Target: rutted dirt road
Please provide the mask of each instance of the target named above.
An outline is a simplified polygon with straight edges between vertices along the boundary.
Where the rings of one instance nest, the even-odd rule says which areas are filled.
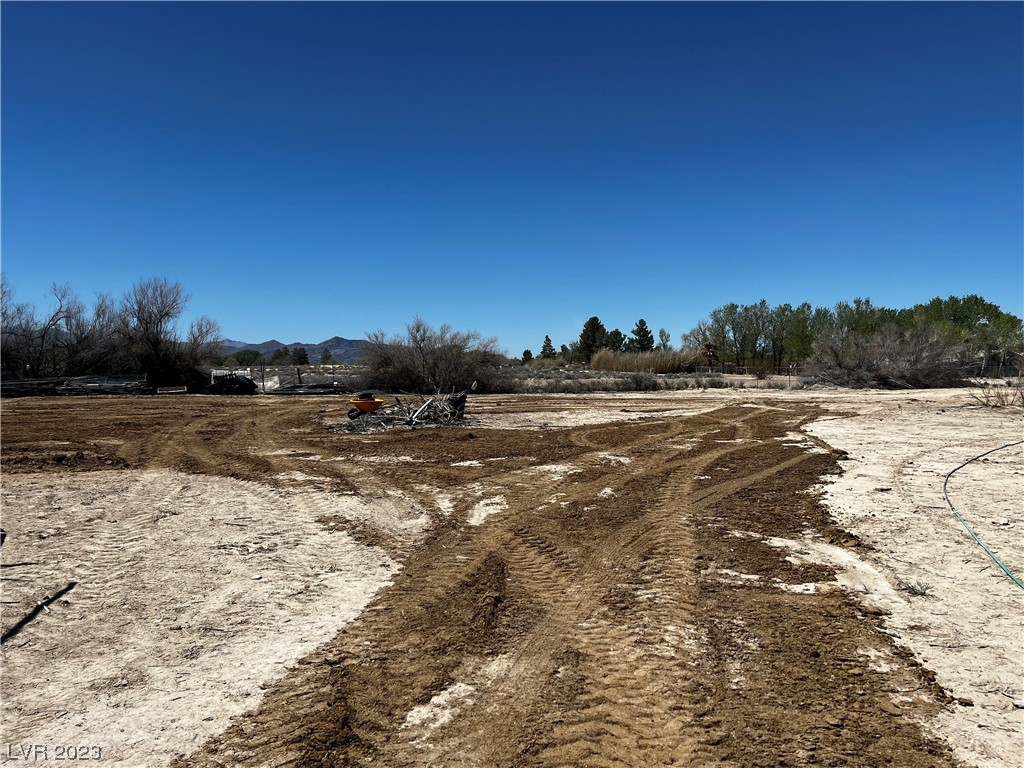
[[[800,431],[823,410],[806,402],[774,400],[651,408],[618,414],[619,421],[548,429],[503,429],[484,418],[463,428],[363,435],[327,430],[345,417],[342,400],[221,399],[193,397],[4,402],[5,525],[21,560],[30,561],[31,522],[18,518],[17,483],[100,473],[158,472],[217,478],[260,490],[296,521],[292,539],[313,522],[327,535],[319,545],[325,562],[354,540],[396,567],[356,619],[345,617],[288,671],[264,675],[262,699],[235,710],[230,726],[201,743],[164,754],[112,752],[126,765],[158,765],[176,752],[174,766],[530,766],[783,765],[956,766],[947,746],[925,734],[918,723],[955,704],[934,677],[881,629],[883,612],[836,585],[837,568],[794,555],[803,546],[827,553],[826,562],[852,560],[866,545],[834,524],[814,489],[843,456]],[[60,663],[62,626],[45,614],[4,647],[5,664],[38,648],[35,663]],[[26,567],[5,588],[4,632],[40,597]],[[5,710],[5,738],[27,741],[26,725],[46,723],[41,713]],[[504,398],[502,413],[532,410],[526,399]],[[70,600],[88,601],[88,583],[81,583]],[[344,567],[360,571],[378,564],[352,560]],[[68,579],[85,572],[69,560]]]

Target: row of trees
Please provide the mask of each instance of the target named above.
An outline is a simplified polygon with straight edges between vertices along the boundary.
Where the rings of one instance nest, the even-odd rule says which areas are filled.
[[[191,298],[180,284],[159,278],[139,281],[119,299],[101,293],[90,308],[67,285],[55,285],[51,290],[52,302],[50,308],[40,311],[32,303],[17,302],[6,279],[0,280],[0,371],[5,379],[33,379],[95,374],[112,375],[146,375],[150,385],[197,384],[203,379],[198,369],[216,359],[221,330],[212,319],[202,315],[183,329],[179,322]]]
[[[920,343],[926,338],[944,348],[941,354],[982,368],[1011,365],[1015,357],[1021,355],[1024,338],[1021,320],[975,294],[963,297],[935,298],[907,309],[890,309],[873,305],[870,299],[857,298],[852,302],[839,302],[833,307],[813,307],[809,304],[769,306],[765,300],[749,305],[727,304],[714,310],[708,320],[699,322],[683,339],[685,346],[713,350],[719,361],[750,367],[813,363],[821,367],[859,368],[865,365],[868,357],[877,356],[881,347],[892,349],[897,340]]]
[[[588,364],[596,353],[602,350],[609,350],[613,352],[644,353],[656,350],[664,352],[672,351],[671,336],[665,328],[659,329],[657,344],[653,333],[643,318],[639,319],[629,335],[625,335],[617,328],[609,332],[597,316],[592,316],[585,323],[578,340],[562,346],[560,352],[556,352],[549,336],[545,336],[540,355],[541,359],[553,359],[561,358],[564,362]],[[529,362],[533,357],[532,350],[526,349],[523,354],[523,362]]]
[[[869,299],[859,298],[830,307],[814,306],[808,303],[771,306],[765,300],[745,305],[731,303],[718,307],[681,338],[683,352],[691,352],[689,359],[711,366],[736,366],[756,370],[776,369],[792,365],[810,366],[820,371],[867,371],[874,380],[918,381],[921,377],[912,371],[932,370],[934,380],[953,379],[964,372],[982,373],[993,368],[1004,369],[1020,361],[1024,353],[1024,332],[1021,320],[975,294],[962,297],[935,298],[907,309],[892,309],[876,306]],[[670,334],[663,328],[658,331],[658,343],[642,318],[627,337],[617,329],[609,332],[597,316],[587,319],[578,339],[556,352],[549,336],[545,337],[540,358],[590,365],[596,353],[604,351],[640,353],[673,351]],[[524,351],[524,362],[533,357],[529,350]]]
[[[674,357],[670,334],[662,327],[656,336],[641,317],[628,336],[617,329],[609,331],[596,315],[586,321],[577,339],[557,350],[547,335],[539,352],[542,360],[592,365],[599,354],[604,369],[625,370],[626,356],[647,371],[658,366],[646,364],[657,355],[664,367],[733,365],[759,371],[791,365],[810,366],[838,381],[924,386],[951,383],[963,375],[1011,366],[1024,360],[1024,327],[1020,319],[977,296],[936,298],[908,309],[881,308],[862,298],[828,307],[733,303],[720,306],[681,338],[683,348]],[[190,298],[180,284],[157,278],[138,282],[118,300],[104,293],[88,308],[68,286],[53,286],[51,307],[41,312],[31,304],[17,302],[6,280],[0,281],[0,371],[5,379],[46,378],[94,374],[145,374],[151,385],[202,383],[202,368],[225,362],[219,348],[220,331],[216,323],[204,315],[182,329],[181,320]],[[482,391],[500,388],[501,365],[507,362],[494,338],[484,339],[474,332],[458,332],[446,325],[435,329],[417,317],[400,336],[370,333],[363,362],[368,372],[366,386],[391,391],[432,391],[468,388],[475,380]],[[265,359],[255,350],[239,350],[227,362],[245,366],[258,363],[308,365],[307,349],[281,347]],[[533,358],[531,350],[524,350],[524,363]]]

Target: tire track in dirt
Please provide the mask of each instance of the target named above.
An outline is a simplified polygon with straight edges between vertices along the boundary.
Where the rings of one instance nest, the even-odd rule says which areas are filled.
[[[510,507],[477,529],[453,527],[437,535],[409,564],[400,585],[369,612],[372,618],[350,628],[352,637],[324,656],[337,656],[346,673],[327,683],[314,672],[302,687],[333,691],[335,729],[310,721],[310,712],[292,711],[287,716],[302,723],[302,739],[287,738],[296,764],[481,765],[656,765],[712,753],[724,730],[706,722],[695,728],[700,689],[690,646],[699,621],[693,528],[687,505],[714,502],[790,469],[803,461],[804,454],[693,492],[694,479],[726,457],[748,453],[760,412],[746,407],[675,424],[651,423],[582,428],[572,439],[581,448],[571,463],[582,468],[602,461],[599,450],[627,446],[633,462],[625,473],[616,467],[580,482],[568,474],[556,482],[508,492]],[[190,759],[188,765],[257,764],[268,755],[251,752],[253,763],[244,762],[229,732],[224,743]],[[425,647],[425,626],[436,628],[437,613],[453,615],[452,603],[460,603],[463,626],[445,625],[446,642]],[[308,692],[269,697],[264,708],[279,719],[296,702],[309,699]],[[704,448],[688,452],[666,446],[684,434]],[[490,473],[483,481],[508,490],[514,473]],[[441,712],[412,727],[407,725],[413,712],[433,706]],[[566,494],[566,506],[544,505],[554,492]],[[502,671],[491,681],[479,673],[490,665]],[[611,488],[614,496],[595,502],[598,488]]]
[[[923,737],[912,719],[935,711],[926,675],[878,633],[871,613],[849,596],[828,586],[830,567],[793,563],[766,538],[811,536],[856,547],[806,491],[835,468],[834,457],[779,442],[817,410],[729,406],[690,417],[655,416],[624,422],[536,432],[508,430],[429,430],[383,435],[369,443],[353,435],[327,435],[313,403],[289,402],[250,411],[196,401],[161,409],[139,401],[116,454],[134,465],[166,466],[262,482],[281,494],[283,472],[302,471],[364,493],[396,489],[430,509],[432,488],[450,492],[455,506],[449,514],[433,513],[433,526],[421,542],[404,549],[404,568],[360,617],[267,690],[261,703],[177,766],[452,766],[662,765],[762,766],[820,764],[928,766],[953,765],[943,748]],[[386,463],[349,469],[350,461],[303,463],[300,454],[349,459],[384,458]],[[89,417],[74,439],[84,446],[101,436],[102,417]],[[475,502],[502,499],[481,526],[466,523]],[[322,501],[305,512],[345,525]],[[807,582],[824,584],[822,592],[803,594],[782,589]],[[888,671],[869,666],[878,653],[890,661]],[[57,435],[54,421],[32,440]],[[167,419],[188,424],[177,432]]]
[[[628,563],[635,573],[605,591],[605,609],[588,626],[598,643],[626,656],[627,665],[615,664],[607,653],[586,653],[587,705],[577,717],[555,729],[555,746],[541,753],[540,765],[652,765],[693,760],[698,746],[691,727],[697,702],[694,675],[685,653],[680,657],[677,637],[666,637],[665,630],[677,632],[695,619],[694,543],[692,525],[680,500],[686,499],[693,485],[690,479],[715,460],[742,449],[738,446],[713,450],[696,461],[676,461],[660,467],[645,467],[647,477],[658,476],[663,492],[655,507],[644,516],[640,534],[627,530],[611,548],[619,551],[618,563]],[[696,500],[721,496],[767,477],[773,470],[766,470],[755,475],[721,484],[701,494]],[[749,432],[742,422],[735,425],[738,436]],[[651,642],[651,627],[663,634]],[[664,653],[664,640],[669,639],[670,652]],[[789,463],[777,466],[773,471],[784,471]]]
[[[584,680],[580,711],[561,716],[551,735],[551,744],[538,755],[537,765],[653,765],[689,759],[694,745],[686,730],[692,718],[692,707],[684,693],[692,689],[692,673],[677,657],[659,652],[647,635],[649,626],[670,626],[682,616],[692,617],[692,570],[686,530],[681,532],[673,522],[680,518],[677,506],[681,485],[675,472],[663,490],[664,498],[642,521],[643,531],[622,540],[614,578],[603,578],[593,585],[596,602],[583,626],[582,642],[574,649],[581,657],[576,671]]]
[[[635,635],[617,622],[606,605],[609,577],[619,572],[621,555],[643,545],[646,522],[640,514],[608,543],[588,551],[582,539],[565,542],[572,552],[552,542],[552,534],[538,514],[516,516],[511,538],[505,539],[503,553],[508,571],[528,595],[530,604],[544,605],[544,615],[515,646],[502,655],[507,672],[474,703],[473,709],[458,721],[459,735],[441,739],[426,752],[421,742],[419,752],[425,763],[442,764],[455,753],[464,764],[512,765],[522,756],[513,749],[501,752],[495,744],[525,747],[539,764],[558,764],[571,754],[574,765],[587,756],[623,751],[615,741],[628,730],[626,723],[658,723],[658,719],[648,706],[652,698],[641,691],[627,697],[634,711],[627,713],[608,711],[608,692],[625,703],[625,692],[636,687],[628,674],[619,679],[594,666],[606,667],[605,656],[628,651],[635,643]],[[561,717],[552,720],[544,702],[564,677],[600,678],[603,694],[591,693],[592,700],[571,723]],[[628,504],[621,472],[576,484],[576,506],[581,498],[595,498],[594,487],[615,488],[616,504]],[[648,424],[640,428],[658,444],[678,434],[678,426]],[[605,448],[608,441],[594,442],[590,435],[603,429],[590,428],[573,441],[588,448]],[[501,712],[507,731],[501,739],[494,739],[494,712]],[[638,472],[653,479],[654,465],[642,467]],[[574,463],[586,465],[591,452],[580,455]],[[633,466],[625,478],[632,481],[638,470]],[[572,673],[565,672],[565,659],[571,660]],[[648,737],[654,740],[657,726],[652,725]],[[546,730],[553,730],[549,737],[539,736]],[[557,487],[573,485],[565,479]],[[594,506],[582,508],[594,514]],[[525,741],[520,734],[532,734]]]
[[[817,494],[796,493],[816,486],[818,478],[836,470],[834,456],[818,452],[793,455],[800,449],[770,439],[771,433],[759,425],[760,447],[744,464],[756,469],[758,483],[707,496],[695,508],[693,524],[700,550],[698,615],[709,640],[697,661],[701,674],[701,697],[706,703],[697,720],[704,733],[701,750],[709,763],[742,766],[776,766],[782,758],[789,764],[822,764],[928,766],[955,765],[947,747],[925,736],[913,720],[930,716],[946,698],[927,672],[906,661],[910,655],[879,631],[881,611],[836,588],[829,567],[811,563],[795,565],[787,560],[787,550],[766,543],[769,537],[827,542],[854,553],[862,546],[857,538],[840,529],[820,505]],[[787,470],[766,473],[758,468],[766,456]],[[742,739],[731,729],[740,722],[747,724]],[[729,470],[739,453],[721,461]],[[804,590],[809,581],[821,589]]]
[[[533,757],[537,764],[586,764],[588,755],[629,754],[621,739],[637,742],[628,729],[644,723],[640,743],[658,744],[666,720],[653,704],[661,698],[637,685],[632,669],[613,674],[607,656],[631,652],[637,637],[607,608],[609,582],[619,577],[623,562],[650,545],[653,529],[642,510],[629,510],[637,514],[623,529],[611,528],[609,538],[586,555],[582,541],[574,541],[576,551],[571,555],[539,533],[526,533],[524,524],[512,530],[517,538],[505,541],[504,556],[508,571],[528,594],[530,603],[545,606],[544,615],[514,649],[503,654],[508,672],[474,704],[474,710],[458,720],[459,736],[443,739],[426,753],[419,747],[424,762],[437,764],[456,753],[463,762],[470,756],[487,765],[513,764],[521,756],[514,750],[499,752],[494,744],[524,744],[520,734],[530,734],[527,751],[541,750]],[[573,659],[573,676],[587,680],[590,689],[577,717],[551,719],[543,702],[565,673],[559,660]],[[642,490],[657,484],[655,461],[638,468],[632,467],[627,479]],[[645,425],[641,429],[659,443],[677,436],[679,427]],[[620,479],[606,477],[586,484],[590,488],[607,482],[617,485],[616,505],[631,503]],[[577,442],[589,448],[605,448],[608,441],[594,442],[590,435],[604,430],[591,428]],[[494,712],[501,712],[507,730],[501,739],[494,739]],[[647,671],[661,686],[665,685],[663,673]],[[543,529],[543,522],[534,514],[529,521]],[[577,490],[576,499],[594,495]],[[582,454],[575,463],[584,465],[587,455]],[[635,483],[636,476],[646,477],[647,483]],[[540,736],[548,728],[551,735]]]

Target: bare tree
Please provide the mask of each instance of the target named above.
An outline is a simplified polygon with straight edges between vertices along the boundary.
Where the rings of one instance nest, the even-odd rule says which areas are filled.
[[[173,283],[163,278],[153,278],[138,282],[125,294],[120,303],[119,334],[124,342],[129,359],[158,384],[174,379],[178,349],[178,330],[176,325],[190,298],[178,282]]]
[[[176,332],[175,324],[180,317],[191,297],[186,293],[180,283],[173,283],[163,278],[155,278],[137,282],[123,297],[121,303],[121,312],[125,332],[155,347],[165,340],[174,336]]]
[[[116,334],[118,326],[117,304],[109,294],[99,294],[90,313],[77,298],[68,306],[61,330],[59,343],[61,347],[65,374],[83,374],[105,372],[109,370],[116,354]]]
[[[456,332],[447,324],[435,329],[418,316],[406,326],[406,335],[388,337],[382,330],[367,334],[367,347],[362,360],[367,370],[366,386],[393,391],[421,391],[444,392],[467,389],[475,380],[482,390],[494,386],[498,363],[503,359],[495,338],[483,338],[477,332]]]
[[[137,282],[120,301],[118,316],[118,333],[122,341],[126,359],[122,364],[146,373],[151,385],[187,383],[197,383],[199,379],[195,369],[213,357],[220,335],[219,326],[211,319],[203,315],[192,323],[183,338],[177,325],[190,299],[181,284],[161,278],[154,278]]]
[[[5,276],[0,285],[0,342],[2,346],[2,370],[5,378],[61,377],[93,373],[146,373],[154,384],[186,381],[197,378],[191,371],[213,357],[220,334],[217,324],[207,316],[200,317],[191,324],[184,339],[178,332],[177,324],[189,299],[181,285],[162,279],[139,281],[118,303],[108,294],[99,294],[90,312],[69,286],[56,284],[51,288],[52,304],[43,315],[32,304],[16,302]]]
[[[956,386],[963,383],[967,369],[967,361],[964,353],[968,348],[955,330],[918,317],[909,330],[901,330],[893,326],[887,326],[872,335],[870,347],[871,353],[869,365],[878,383],[884,386],[907,388]]]
[[[34,378],[59,376],[66,370],[60,354],[61,330],[69,314],[81,306],[69,286],[56,284],[50,287],[54,302],[45,315],[38,315],[33,304],[14,302],[12,292],[5,279],[3,286],[2,308],[3,314],[3,354],[5,358],[4,369],[9,376]]]
[[[31,344],[36,325],[35,308],[30,304],[16,302],[12,288],[5,275],[0,278],[0,360],[5,378],[20,378],[26,375],[26,369],[30,367],[28,348]]]
[[[197,367],[206,363],[218,352],[222,336],[220,326],[212,319],[203,314],[190,324],[185,344],[185,358],[189,365]]]
[[[812,363],[821,378],[843,385],[903,388],[918,388],[956,386],[964,381],[968,368],[965,355],[966,346],[955,329],[918,317],[910,328],[902,329],[895,325],[886,325],[873,332],[858,333],[850,330],[840,318],[840,328],[819,341]]]

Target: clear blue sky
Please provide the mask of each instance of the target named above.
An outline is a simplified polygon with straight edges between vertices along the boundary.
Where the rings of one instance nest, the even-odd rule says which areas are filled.
[[[355,339],[376,328],[397,332],[414,316],[497,337],[510,354],[573,340],[590,314],[628,333],[640,316],[678,337],[723,302],[830,303],[859,296],[897,308],[941,295],[978,293],[1017,315],[1024,314],[1024,5],[1017,3],[21,3],[2,3],[2,268],[19,299],[44,305],[49,284],[69,282],[85,300],[102,290],[118,295],[139,278],[160,276],[181,282],[193,296],[188,312],[214,316],[229,339],[315,342],[336,334]]]

